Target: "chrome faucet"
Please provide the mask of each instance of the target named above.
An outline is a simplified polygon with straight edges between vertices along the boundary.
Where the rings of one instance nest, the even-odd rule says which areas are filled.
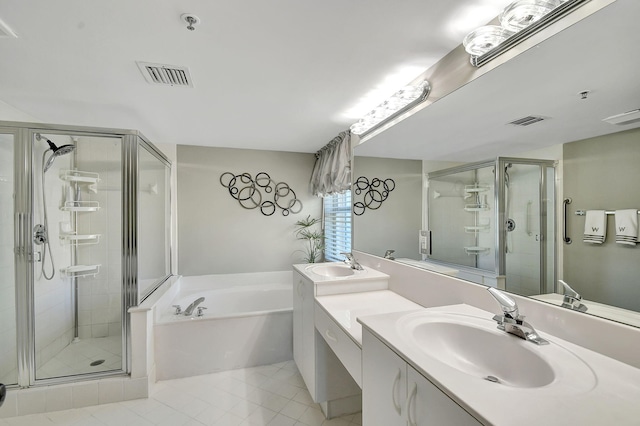
[[[582,299],[581,295],[578,293],[565,282],[563,280],[559,280],[559,282],[563,287],[563,302],[561,306],[563,307],[581,312],[586,312],[588,307],[581,303]]]
[[[532,326],[528,323],[524,321],[524,317],[519,314],[518,307],[514,299],[497,289],[490,287],[487,289],[500,305],[502,311],[502,315],[495,315],[492,319],[498,323],[497,328],[521,338],[539,345],[544,345],[550,342],[540,337]]]
[[[352,268],[350,269],[359,270],[363,270],[363,267],[357,262],[352,253],[348,252],[343,252],[339,254],[341,254],[345,256],[345,258],[344,263],[350,266]]]
[[[187,316],[191,316],[196,307],[206,299],[204,297],[200,297],[190,304],[184,311],[184,315]]]
[[[396,251],[391,249],[390,250],[386,250],[385,255],[384,253],[384,258],[387,259],[391,260],[395,260],[395,257],[393,257],[393,253]]]

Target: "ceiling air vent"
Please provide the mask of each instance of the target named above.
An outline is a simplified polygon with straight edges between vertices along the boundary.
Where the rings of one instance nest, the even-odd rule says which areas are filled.
[[[513,121],[508,123],[509,124],[517,126],[528,126],[530,125],[544,120],[544,118],[543,117],[535,116],[528,116]]]
[[[171,65],[140,62],[136,62],[146,81],[151,84],[170,86],[174,86],[193,87],[193,85],[189,70],[187,67],[180,67]]]

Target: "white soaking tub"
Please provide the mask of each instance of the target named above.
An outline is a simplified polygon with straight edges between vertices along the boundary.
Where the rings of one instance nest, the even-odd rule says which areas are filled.
[[[292,359],[292,271],[256,273],[209,275],[180,278],[162,297],[156,305],[154,326],[156,375],[157,381],[210,373],[231,369],[276,363]],[[183,312],[194,300],[205,297],[199,306],[208,308],[198,318],[197,308],[190,317],[183,314],[176,315],[174,305],[180,305]]]

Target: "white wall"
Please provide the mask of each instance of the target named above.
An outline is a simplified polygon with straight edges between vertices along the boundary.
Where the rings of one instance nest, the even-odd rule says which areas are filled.
[[[42,121],[34,117],[17,109],[12,106],[1,100],[0,101],[0,120],[7,121],[38,122]]]
[[[294,234],[295,222],[308,216],[321,217],[321,199],[314,197],[309,193],[308,184],[315,159],[314,154],[188,146],[179,145],[177,149],[178,165],[178,248],[179,254],[178,273],[185,276],[194,275],[289,270],[292,264],[300,263],[303,255],[295,250],[302,249],[302,242],[296,240]],[[235,174],[248,173],[255,177],[257,173],[266,172],[277,182],[285,182],[293,189],[304,206],[300,213],[283,216],[279,210],[271,216],[265,216],[257,209],[249,210],[241,207],[220,182],[220,177],[225,171]],[[270,195],[263,192],[263,201]]]

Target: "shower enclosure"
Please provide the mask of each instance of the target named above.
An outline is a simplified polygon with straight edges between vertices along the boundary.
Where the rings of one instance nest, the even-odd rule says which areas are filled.
[[[0,283],[0,383],[22,387],[53,384],[98,377],[126,374],[131,370],[128,307],[136,305],[170,276],[170,204],[169,191],[170,161],[137,131],[7,122],[0,122],[0,267],[3,273]]]
[[[553,291],[555,279],[555,165],[554,161],[500,157],[493,161],[474,163],[435,172],[428,174],[427,218],[430,240],[427,259],[453,266],[460,270],[459,276],[485,284],[495,282],[509,291],[524,295],[541,294]]]

